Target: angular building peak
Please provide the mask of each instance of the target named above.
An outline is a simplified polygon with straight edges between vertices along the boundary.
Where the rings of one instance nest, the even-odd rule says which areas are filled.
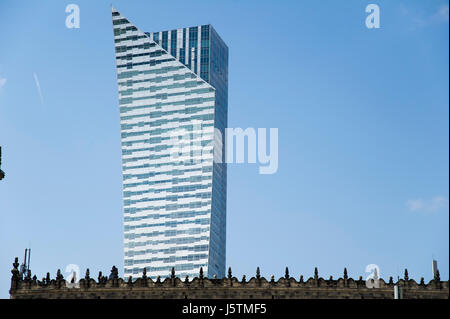
[[[217,150],[224,155],[224,130],[227,124],[228,70],[228,49],[210,25],[150,33],[142,32],[112,6],[112,13],[118,86],[121,131],[124,214],[124,275],[136,277],[143,273],[144,267],[152,278],[169,276],[172,266],[180,276],[196,277],[201,266],[209,277],[215,276],[223,277],[225,272],[226,188],[226,164],[215,160],[213,154]],[[185,149],[188,144],[190,151],[177,158],[180,149]]]

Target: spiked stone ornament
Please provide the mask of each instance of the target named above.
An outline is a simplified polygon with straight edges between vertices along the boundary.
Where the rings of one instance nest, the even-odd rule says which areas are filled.
[[[427,284],[424,281],[423,276],[418,283],[405,272],[406,285],[403,278],[394,283],[391,276],[388,282],[384,282],[384,289],[379,289],[375,297],[371,289],[367,289],[361,276],[358,281],[348,277],[348,273],[344,270],[344,277],[348,278],[348,284],[344,283],[341,278],[336,280],[330,275],[328,280],[319,277],[318,270],[314,270],[314,276],[305,281],[302,275],[298,281],[288,272],[276,282],[272,274],[269,284],[257,268],[257,276],[260,280],[248,279],[243,274],[241,282],[234,276],[232,280],[218,277],[210,278],[202,268],[201,273],[202,279],[195,277],[190,282],[188,276],[182,281],[173,273],[163,280],[158,276],[154,285],[151,280],[147,281],[147,272],[145,267],[141,278],[134,281],[130,275],[127,282],[118,276],[117,268],[113,266],[111,279],[99,271],[98,282],[91,278],[88,270],[81,281],[82,289],[66,289],[65,281],[59,269],[56,273],[56,279],[50,279],[50,273],[39,282],[36,275],[32,276],[29,270],[25,279],[20,275],[18,258],[16,257],[13,264],[10,293],[12,299],[32,298],[36,299],[49,298],[140,298],[145,297],[154,298],[166,296],[169,287],[174,294],[168,298],[182,297],[191,299],[216,298],[228,293],[245,299],[272,295],[273,299],[284,298],[293,299],[304,298],[306,292],[313,288],[316,293],[312,298],[341,298],[343,292],[345,298],[354,298],[361,299],[380,298],[391,299],[394,285],[400,285],[408,298],[429,299],[448,299],[448,281],[441,281],[438,273],[433,281]],[[68,280],[74,282],[76,277]],[[233,275],[230,268],[229,276]],[[170,277],[172,277],[172,282],[170,285]],[[288,275],[290,280],[285,280]],[[213,290],[209,289],[214,286]]]
[[[1,147],[0,145],[0,180],[1,180],[5,177],[5,173],[1,170],[1,160],[2,156]]]

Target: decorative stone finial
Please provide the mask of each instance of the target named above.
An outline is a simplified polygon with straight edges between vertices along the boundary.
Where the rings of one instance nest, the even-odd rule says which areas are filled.
[[[175,269],[176,268],[172,267],[171,272],[171,279],[175,279]]]
[[[435,281],[440,282],[440,273],[438,269],[436,272],[435,279]]]
[[[393,283],[393,278],[391,275],[389,278],[389,284],[392,285]]]
[[[203,272],[203,268],[201,267],[200,266],[199,278],[202,279],[204,278]]]
[[[51,281],[50,277],[50,273],[48,272],[47,272],[45,280],[46,281],[46,285],[49,285]]]
[[[111,275],[110,273],[109,279],[116,279],[120,278],[118,276],[118,270],[114,265],[111,270]]]
[[[289,271],[288,267],[286,267],[285,272],[285,279],[289,280],[290,276],[289,275]]]
[[[91,279],[90,276],[90,272],[89,268],[87,268],[85,274],[85,280],[88,281]]]
[[[274,275],[271,275],[271,280],[270,280],[273,284],[274,280]]]
[[[319,268],[315,267],[314,274],[314,279],[316,279],[317,281],[318,277],[318,269]]]
[[[189,277],[187,274],[185,278],[185,283],[188,283],[189,281]]]
[[[405,269],[404,276],[404,280],[407,281],[409,280],[408,271],[409,270]]]
[[[305,282],[304,281],[303,275],[301,275],[299,281],[301,283]]]
[[[18,288],[18,284],[20,279],[20,273],[18,269],[19,266],[18,257],[15,257],[15,260],[13,264],[13,268],[11,271],[12,275],[11,280],[11,290],[16,289]]]
[[[156,281],[157,283],[161,283],[161,277],[159,276],[157,276],[157,280]]]
[[[424,279],[422,276],[420,280],[420,285],[425,285],[424,280]]]
[[[230,266],[228,269],[228,279],[232,279],[232,271]]]
[[[142,278],[145,279],[147,278],[147,274],[146,267],[144,267],[143,272]]]
[[[257,267],[256,272],[256,278],[259,280],[261,276],[260,275],[260,269],[261,268]]]
[[[19,266],[18,257],[15,257],[14,263],[11,265],[13,265],[13,269],[11,270],[12,276],[13,274],[12,278],[18,278],[19,276],[19,272],[18,268]]]
[[[60,288],[61,287],[64,280],[64,278],[62,274],[61,275],[61,270],[59,269],[58,268],[56,276],[56,280],[58,288]]]
[[[0,169],[0,179],[1,181],[5,176],[5,172]],[[1,145],[0,148],[0,167],[1,169],[1,159],[2,157],[1,152],[2,154],[1,149]]]
[[[18,259],[18,257],[15,257],[14,261],[13,265],[12,263],[14,269],[18,269],[19,264]]]
[[[102,271],[99,271],[98,279],[98,283],[102,283],[103,279]]]
[[[347,268],[344,268],[344,279],[347,280],[348,278]]]
[[[28,269],[27,272],[27,274],[25,278],[26,281],[29,282],[31,281],[31,270]]]
[[[61,275],[61,270],[59,269],[57,270],[56,279],[58,281],[62,281],[64,278],[62,274]]]
[[[246,281],[246,277],[244,274],[242,278],[242,283],[245,283]]]
[[[77,273],[75,272],[73,272],[73,275],[71,279],[71,283],[73,284],[76,282],[77,276],[76,278]]]
[[[333,280],[333,276],[331,275],[330,274],[329,281],[332,281]]]

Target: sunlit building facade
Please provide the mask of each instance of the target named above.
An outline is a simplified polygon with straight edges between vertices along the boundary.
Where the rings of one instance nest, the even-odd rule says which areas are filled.
[[[224,131],[227,124],[228,84],[228,48],[211,25],[207,25],[157,32],[142,32],[113,7],[112,12],[116,60],[120,116],[122,155],[124,227],[124,277],[139,277],[145,268],[148,276],[153,278],[169,276],[172,266],[180,277],[196,277],[203,266],[204,275],[221,277],[225,276],[226,218],[226,186],[227,172],[224,160]]]

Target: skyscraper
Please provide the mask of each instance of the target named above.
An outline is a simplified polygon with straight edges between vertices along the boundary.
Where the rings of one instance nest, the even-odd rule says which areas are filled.
[[[228,48],[211,25],[205,25],[159,32],[142,32],[116,10],[112,8],[120,112],[124,210],[124,276],[140,276],[145,266],[148,275],[153,278],[168,276],[174,266],[178,276],[197,277],[201,266],[205,275],[223,277],[225,273],[226,213],[226,166],[224,159],[224,131],[227,124],[228,84]]]

